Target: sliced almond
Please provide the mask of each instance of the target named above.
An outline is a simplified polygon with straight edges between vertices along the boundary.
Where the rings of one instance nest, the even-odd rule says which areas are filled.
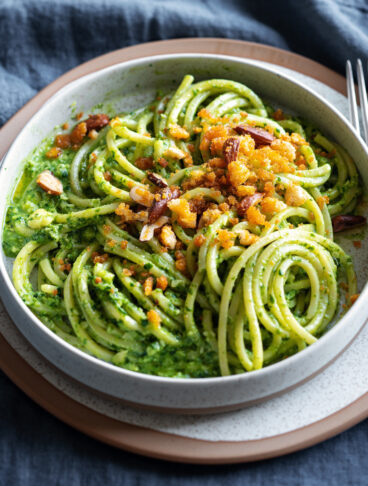
[[[187,154],[176,146],[171,146],[164,152],[164,156],[173,158],[174,159],[183,159],[185,158]]]
[[[154,200],[154,195],[148,190],[141,186],[137,186],[139,185],[133,187],[130,191],[130,198],[139,204],[150,208]]]
[[[339,215],[332,218],[333,229],[335,233],[358,227],[364,225],[367,221],[365,217],[357,215]]]
[[[226,139],[223,146],[223,154],[226,164],[228,164],[231,162],[236,160],[238,155],[240,144],[239,138],[231,137]]]
[[[46,192],[51,195],[59,195],[63,193],[63,186],[61,181],[57,178],[48,170],[47,170],[40,173],[37,179],[37,184]]]
[[[141,241],[148,241],[152,239],[154,235],[154,231],[169,222],[169,218],[166,216],[161,216],[157,221],[151,224],[148,224],[144,225],[141,231],[139,239]]]

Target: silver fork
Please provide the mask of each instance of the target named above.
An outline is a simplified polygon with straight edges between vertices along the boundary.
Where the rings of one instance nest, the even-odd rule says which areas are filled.
[[[362,137],[368,145],[368,110],[367,93],[363,65],[361,59],[357,59],[357,72],[358,88],[361,111],[362,127]],[[347,90],[348,96],[350,121],[356,130],[360,134],[360,130],[358,108],[355,90],[354,77],[351,63],[349,59],[346,63]]]

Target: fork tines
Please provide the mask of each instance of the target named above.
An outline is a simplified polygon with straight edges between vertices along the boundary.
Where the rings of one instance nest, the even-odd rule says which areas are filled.
[[[367,93],[364,72],[362,61],[358,58],[357,63],[357,73],[359,97],[361,110],[362,126],[363,128],[362,133],[364,139],[368,144],[368,110]],[[346,64],[347,89],[348,95],[350,121],[359,134],[360,132],[358,110],[355,92],[354,77],[351,62],[348,60]]]

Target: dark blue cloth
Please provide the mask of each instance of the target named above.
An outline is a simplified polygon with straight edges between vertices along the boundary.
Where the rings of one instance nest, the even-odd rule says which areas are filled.
[[[346,59],[368,58],[368,0],[202,0],[0,0],[0,126],[43,87],[69,69],[96,56],[115,49],[148,41],[181,37],[226,37],[270,44],[308,56],[342,73]],[[86,437],[53,418],[33,403],[0,372],[0,485],[8,486],[81,485],[179,485],[293,485],[368,485],[368,422],[363,423],[333,439],[307,450],[284,457],[250,465],[211,467],[172,465],[115,450]]]

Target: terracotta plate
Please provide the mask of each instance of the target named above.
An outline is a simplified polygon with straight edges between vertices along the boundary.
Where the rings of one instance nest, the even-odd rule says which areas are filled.
[[[88,408],[72,399],[58,390],[33,369],[26,361],[17,354],[0,334],[0,365],[3,370],[26,394],[51,413],[70,425],[93,437],[111,445],[127,450],[145,455],[169,460],[194,463],[232,463],[258,460],[278,456],[310,446],[328,438],[352,426],[368,416],[368,393],[346,407],[324,419],[302,428],[283,434],[259,440],[215,442],[187,438],[127,424],[105,416]],[[232,40],[204,38],[205,39],[182,39],[149,43],[118,50],[90,61],[68,72],[49,85],[19,111],[0,131],[0,160],[21,128],[46,100],[67,83],[87,74],[114,64],[136,58],[153,55],[190,52],[195,53],[223,54],[260,60],[286,67],[315,78],[342,93],[345,93],[345,82],[343,77],[316,62],[292,53],[264,45]]]

